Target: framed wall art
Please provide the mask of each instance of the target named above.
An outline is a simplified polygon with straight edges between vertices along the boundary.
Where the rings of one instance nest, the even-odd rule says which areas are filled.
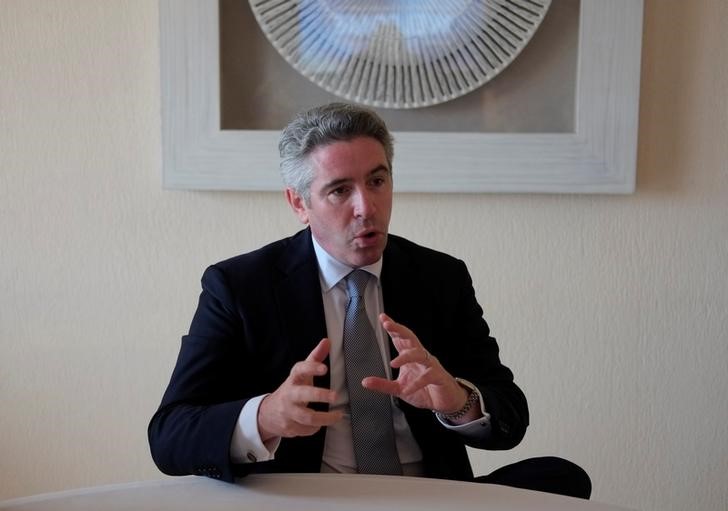
[[[542,26],[528,34],[528,45],[510,61],[454,99],[440,97],[423,105],[415,104],[438,86],[437,76],[426,86],[412,87],[410,80],[379,96],[369,91],[369,104],[383,116],[395,134],[395,192],[632,193],[635,186],[643,0],[528,0],[533,5],[544,5],[543,13],[530,9]],[[304,76],[306,69],[278,47],[270,27],[260,18],[260,0],[193,0],[160,0],[163,169],[163,187],[170,189],[229,190],[280,190],[282,185],[278,172],[277,139],[284,122],[297,110],[329,101],[357,100],[349,86],[349,97],[340,97],[316,83],[315,76]],[[491,53],[458,49],[464,23],[457,20],[436,30],[453,30],[457,56],[487,71],[485,63]],[[336,4],[336,0],[297,0],[296,9],[315,9],[315,2]],[[368,84],[391,83],[393,74],[370,74]],[[335,50],[337,29],[332,25],[329,42]],[[382,18],[381,12],[368,18],[370,26]],[[397,0],[375,0],[371,5],[393,4]],[[525,0],[497,0],[501,3],[523,4]],[[304,24],[304,15],[285,19]],[[506,20],[502,25],[507,37],[512,32]],[[461,0],[465,6],[479,3],[475,0]],[[408,85],[409,95],[398,95]],[[416,75],[426,75],[424,65]]]

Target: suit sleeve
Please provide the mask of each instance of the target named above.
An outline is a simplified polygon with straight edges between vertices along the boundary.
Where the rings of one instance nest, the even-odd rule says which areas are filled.
[[[514,382],[513,375],[509,368],[501,363],[498,344],[490,334],[490,330],[483,316],[483,311],[476,299],[471,278],[464,263],[458,260],[454,277],[451,282],[456,284],[456,290],[448,296],[458,297],[444,306],[448,313],[446,317],[451,318],[444,326],[436,341],[443,346],[437,351],[441,361],[452,375],[466,379],[477,386],[483,398],[487,412],[490,414],[490,433],[482,437],[467,439],[467,443],[474,447],[496,450],[509,449],[517,445],[524,436],[529,420],[527,401],[522,391]]]
[[[241,370],[241,360],[245,359],[240,338],[244,331],[241,316],[234,312],[234,302],[222,272],[212,265],[203,275],[200,300],[188,334],[183,337],[176,365],[158,411],[153,415],[148,428],[148,436],[153,459],[160,470],[169,475],[200,475],[230,481],[234,479],[233,468],[229,454],[232,435],[239,415],[247,399],[240,399],[246,392],[240,389],[240,378],[233,377]]]

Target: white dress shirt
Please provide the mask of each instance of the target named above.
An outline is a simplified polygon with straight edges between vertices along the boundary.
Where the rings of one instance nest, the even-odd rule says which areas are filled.
[[[342,420],[327,428],[323,457],[322,470],[329,472],[357,472],[353,448],[350,417],[348,410],[348,394],[345,378],[345,364],[343,350],[343,330],[345,310],[348,299],[344,278],[354,269],[335,259],[322,248],[314,238],[313,243],[319,266],[319,274],[328,336],[331,342],[329,358],[331,389],[336,392],[337,400],[330,406],[331,410],[341,409],[344,413]],[[281,439],[274,439],[264,443],[260,438],[257,426],[257,412],[264,395],[249,400],[243,408],[233,434],[230,453],[234,463],[245,463],[272,460]],[[365,293],[365,306],[376,335],[387,376],[391,378],[389,339],[377,318],[384,310],[383,298],[380,281],[382,263],[381,259],[374,264],[361,268],[372,275]],[[393,418],[397,450],[406,475],[419,475],[416,468],[408,471],[406,467],[417,467],[422,458],[422,453],[410,430],[404,414],[396,404],[396,400],[392,400]],[[455,430],[467,437],[486,435],[490,433],[490,418],[485,409],[481,395],[480,400],[483,417],[466,425],[453,426],[440,421],[444,427]]]

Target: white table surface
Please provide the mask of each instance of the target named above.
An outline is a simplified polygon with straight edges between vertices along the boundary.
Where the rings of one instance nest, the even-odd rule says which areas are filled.
[[[185,477],[82,489],[45,494],[0,502],[0,510],[17,511],[159,511],[163,510],[186,511],[286,511],[409,511],[445,510],[460,511],[616,511],[624,509],[604,504],[566,497],[493,485],[408,477],[332,474],[263,474],[248,476],[235,485],[199,477]]]

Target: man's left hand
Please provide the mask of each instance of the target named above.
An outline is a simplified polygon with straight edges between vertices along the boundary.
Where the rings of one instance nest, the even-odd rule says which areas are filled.
[[[442,366],[439,361],[424,348],[418,338],[409,328],[394,321],[383,312],[379,317],[381,324],[390,336],[398,354],[391,362],[391,367],[400,369],[396,381],[378,377],[366,377],[361,383],[367,389],[392,395],[416,407],[429,409],[445,414],[460,410],[466,403],[468,392]]]

